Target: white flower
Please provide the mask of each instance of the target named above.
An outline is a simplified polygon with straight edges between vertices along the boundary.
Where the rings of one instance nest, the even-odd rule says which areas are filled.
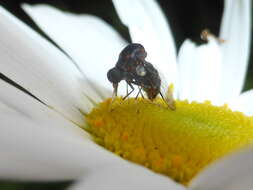
[[[0,55],[1,59],[0,72],[33,94],[39,101],[3,81],[0,81],[0,116],[1,120],[0,147],[0,177],[5,179],[34,180],[55,180],[78,179],[84,179],[72,189],[183,189],[186,188],[163,176],[154,173],[146,169],[121,159],[98,146],[91,140],[89,135],[78,127],[84,125],[84,119],[79,110],[89,111],[93,106],[89,97],[99,101],[110,95],[109,90],[111,86],[106,77],[107,70],[113,66],[120,50],[127,44],[112,28],[96,17],[86,15],[80,16],[65,13],[47,6],[37,6],[31,7],[26,4],[25,9],[34,19],[75,61],[77,65],[50,43],[2,8],[0,10]],[[121,19],[129,28],[132,40],[143,44],[147,50],[150,61],[165,73],[170,73],[166,76],[168,81],[176,83],[176,93],[179,98],[187,98],[201,101],[205,99],[210,99],[215,102],[222,103],[227,100],[239,97],[240,104],[231,104],[237,109],[244,110],[247,114],[252,114],[251,102],[252,92],[248,92],[239,96],[243,85],[246,70],[249,51],[250,31],[250,0],[226,0],[225,9],[221,29],[221,38],[226,40],[224,44],[219,44],[216,40],[211,38],[208,44],[198,47],[188,40],[183,45],[180,50],[177,67],[175,48],[170,30],[161,11],[154,1],[118,1],[113,1]],[[253,166],[252,162],[253,150],[248,150],[241,153],[225,158],[205,171],[196,178],[189,188],[210,190],[215,189],[251,189],[253,184],[251,178]]]

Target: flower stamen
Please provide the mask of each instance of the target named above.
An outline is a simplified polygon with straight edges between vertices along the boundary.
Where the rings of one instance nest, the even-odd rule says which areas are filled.
[[[184,101],[176,101],[177,109],[173,111],[167,108],[166,104],[160,99],[155,100],[156,105],[145,99],[140,98],[136,100],[132,98],[123,101],[117,97],[111,105],[110,98],[101,103],[86,116],[89,126],[89,132],[93,135],[96,142],[107,149],[124,158],[147,167],[156,172],[166,175],[183,184],[186,184],[207,165],[217,159],[227,154],[252,143],[253,141],[253,119],[239,112],[233,112],[226,105],[222,106],[213,106],[210,102],[200,103]]]

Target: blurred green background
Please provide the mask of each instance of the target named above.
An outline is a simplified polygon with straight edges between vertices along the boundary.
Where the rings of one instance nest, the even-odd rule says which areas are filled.
[[[195,0],[187,1],[183,0],[171,1],[158,0],[159,3],[171,25],[176,44],[178,49],[182,43],[186,38],[190,38],[199,43],[205,43],[200,40],[199,34],[204,28],[208,28],[214,34],[218,35],[224,3],[222,0]],[[112,4],[111,1],[105,0],[32,0],[1,0],[0,4],[32,27],[42,35],[51,41],[51,40],[23,11],[20,7],[20,3],[27,3],[31,4],[44,3],[57,7],[65,11],[73,12],[79,14],[92,14],[100,17],[115,28],[126,40],[130,41],[128,30],[120,21]],[[0,190],[59,190],[64,189],[73,183],[73,181],[58,182],[52,183],[35,183],[0,180]],[[251,50],[250,62],[244,89],[245,90],[253,88],[253,55]]]

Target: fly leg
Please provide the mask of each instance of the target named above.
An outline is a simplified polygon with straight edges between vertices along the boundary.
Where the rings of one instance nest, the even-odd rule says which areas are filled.
[[[117,96],[118,84],[119,83],[113,83],[113,90],[114,88],[111,100],[109,107],[109,110],[112,111],[113,111],[112,104],[113,106],[113,103],[115,100]]]
[[[167,94],[167,95],[168,96],[164,97],[161,92],[159,92],[159,93],[163,100],[168,106],[171,110],[176,110],[175,102],[173,98],[172,93],[171,94]]]
[[[131,91],[126,94],[123,98],[124,101],[134,90],[134,87],[133,86],[130,82],[126,81],[127,83],[127,85],[129,85],[131,89]]]
[[[114,88],[111,100],[111,102],[112,104],[115,100],[117,96],[118,84],[119,83],[113,83],[113,90]]]
[[[137,99],[142,89],[142,88],[138,86],[139,91],[138,92],[135,98],[135,101]]]
[[[145,98],[142,92],[142,87],[140,93],[143,99],[145,99]]]
[[[135,98],[136,100],[138,97],[140,93],[141,95],[144,100],[144,96],[142,92],[142,87],[139,87],[138,85],[139,90]]]
[[[128,94],[128,83],[126,83],[126,94]]]

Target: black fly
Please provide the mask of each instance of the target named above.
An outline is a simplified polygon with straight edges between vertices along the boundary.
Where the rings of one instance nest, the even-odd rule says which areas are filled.
[[[114,96],[117,96],[118,83],[122,80],[125,80],[127,84],[131,87],[131,91],[127,93],[123,99],[127,98],[134,90],[133,84],[139,86],[139,91],[136,97],[140,94],[143,96],[141,91],[144,90],[148,97],[151,101],[155,99],[159,93],[163,99],[171,109],[175,110],[175,104],[171,93],[168,95],[171,97],[165,96],[161,93],[161,80],[158,72],[153,66],[153,65],[145,60],[147,54],[144,48],[141,44],[133,43],[125,47],[121,52],[118,60],[116,64],[113,68],[108,71],[107,76],[109,81],[113,84],[114,92]]]

